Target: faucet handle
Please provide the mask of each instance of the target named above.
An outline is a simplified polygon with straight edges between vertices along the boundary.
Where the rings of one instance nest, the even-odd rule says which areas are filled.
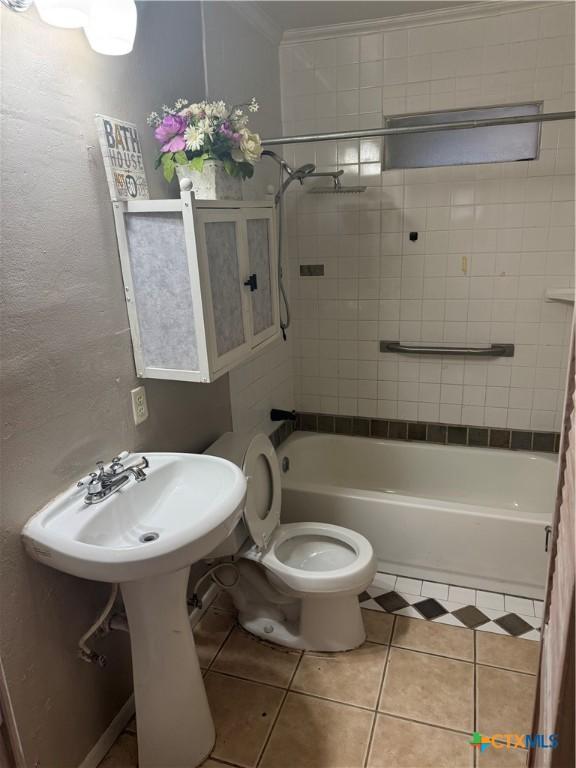
[[[77,487],[80,488],[88,486],[91,482],[97,478],[97,473],[93,472],[88,475],[80,479],[77,483]]]
[[[123,451],[113,458],[111,463],[108,469],[114,473],[118,471],[123,469],[122,461],[129,456],[129,451]]]

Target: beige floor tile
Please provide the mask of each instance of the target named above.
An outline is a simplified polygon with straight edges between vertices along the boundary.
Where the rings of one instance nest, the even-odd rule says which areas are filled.
[[[456,733],[431,726],[399,719],[383,715],[378,715],[375,727],[367,768],[472,768],[474,756],[467,735]]]
[[[278,689],[210,672],[205,677],[207,693],[216,728],[216,743],[212,755],[215,760],[221,759],[249,768],[255,766],[280,706],[284,692]]]
[[[393,645],[413,650],[426,652],[463,660],[474,661],[474,632],[466,628],[460,628],[424,620],[408,618],[399,616],[396,621],[392,643]]]
[[[235,623],[235,618],[229,614],[209,609],[194,628],[194,637],[199,660],[201,667],[207,668],[215,657]]]
[[[536,677],[520,673],[477,665],[477,693],[478,721],[477,728],[480,732],[488,734],[497,733],[516,733],[522,734],[530,732],[532,721],[532,714],[535,691]]]
[[[289,692],[261,761],[261,768],[362,768],[372,726],[373,712]]]
[[[222,590],[218,594],[213,602],[212,601],[211,607],[220,609],[236,615],[237,611],[235,607],[229,592]]]
[[[226,641],[212,665],[213,670],[223,672],[256,681],[284,687],[288,686],[301,655],[299,652],[261,642],[240,628],[235,628]]]
[[[476,764],[479,768],[523,768],[527,765],[528,751],[520,749],[496,749],[489,747],[486,751],[481,754],[477,753]]]
[[[394,616],[390,614],[381,611],[367,610],[362,610],[362,615],[367,636],[367,640],[370,642],[386,644],[390,643],[390,638],[394,621]]]
[[[293,690],[304,692],[341,702],[371,708],[375,708],[388,650],[387,646],[377,644],[365,643],[361,648],[342,653],[327,653],[321,654],[305,653],[301,661],[291,686]]]
[[[540,643],[519,638],[493,634],[486,632],[477,632],[476,636],[477,650],[477,663],[516,671],[537,674]]]
[[[201,768],[229,768],[229,764],[223,763],[215,760],[211,758],[207,758],[209,759],[202,764]]]
[[[466,662],[392,647],[379,706],[381,711],[434,725],[465,731],[471,730],[473,726],[473,698],[474,676],[473,665]]]
[[[138,764],[138,754],[137,741],[135,735],[127,733],[123,733],[116,741],[100,764],[98,768],[136,768]]]

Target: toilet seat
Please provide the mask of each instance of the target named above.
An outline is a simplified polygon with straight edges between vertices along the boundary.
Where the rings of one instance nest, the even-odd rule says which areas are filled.
[[[263,552],[251,547],[243,553],[244,557],[259,562],[291,589],[298,593],[319,594],[356,592],[370,582],[376,569],[372,546],[364,536],[343,527],[321,523],[295,523],[281,525],[274,531],[267,550]]]
[[[281,481],[280,470],[275,450],[270,440],[263,434],[258,434],[250,442],[245,452],[242,468],[247,480],[247,492],[244,510],[244,520],[251,538],[254,543],[259,550],[266,550],[274,532],[280,526],[281,496]]]

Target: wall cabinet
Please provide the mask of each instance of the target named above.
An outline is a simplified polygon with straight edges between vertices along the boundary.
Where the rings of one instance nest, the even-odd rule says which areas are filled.
[[[280,335],[278,285],[277,242],[273,202],[195,200],[192,192],[183,191],[179,200],[138,201],[113,204],[123,277],[137,372],[140,377],[210,382],[245,360]]]

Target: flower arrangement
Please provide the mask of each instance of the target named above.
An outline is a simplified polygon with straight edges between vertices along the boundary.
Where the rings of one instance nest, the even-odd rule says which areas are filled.
[[[188,165],[191,169],[201,173],[207,160],[221,161],[225,170],[230,176],[244,179],[253,177],[254,163],[260,159],[262,148],[259,134],[249,131],[248,124],[249,118],[244,109],[254,113],[260,108],[254,98],[248,103],[229,107],[222,101],[191,103],[184,99],[176,100],[174,107],[162,106],[162,116],[155,112],[149,115],[147,123],[155,128],[154,136],[162,144],[155,168],[162,166],[165,179],[171,182],[177,165]]]

